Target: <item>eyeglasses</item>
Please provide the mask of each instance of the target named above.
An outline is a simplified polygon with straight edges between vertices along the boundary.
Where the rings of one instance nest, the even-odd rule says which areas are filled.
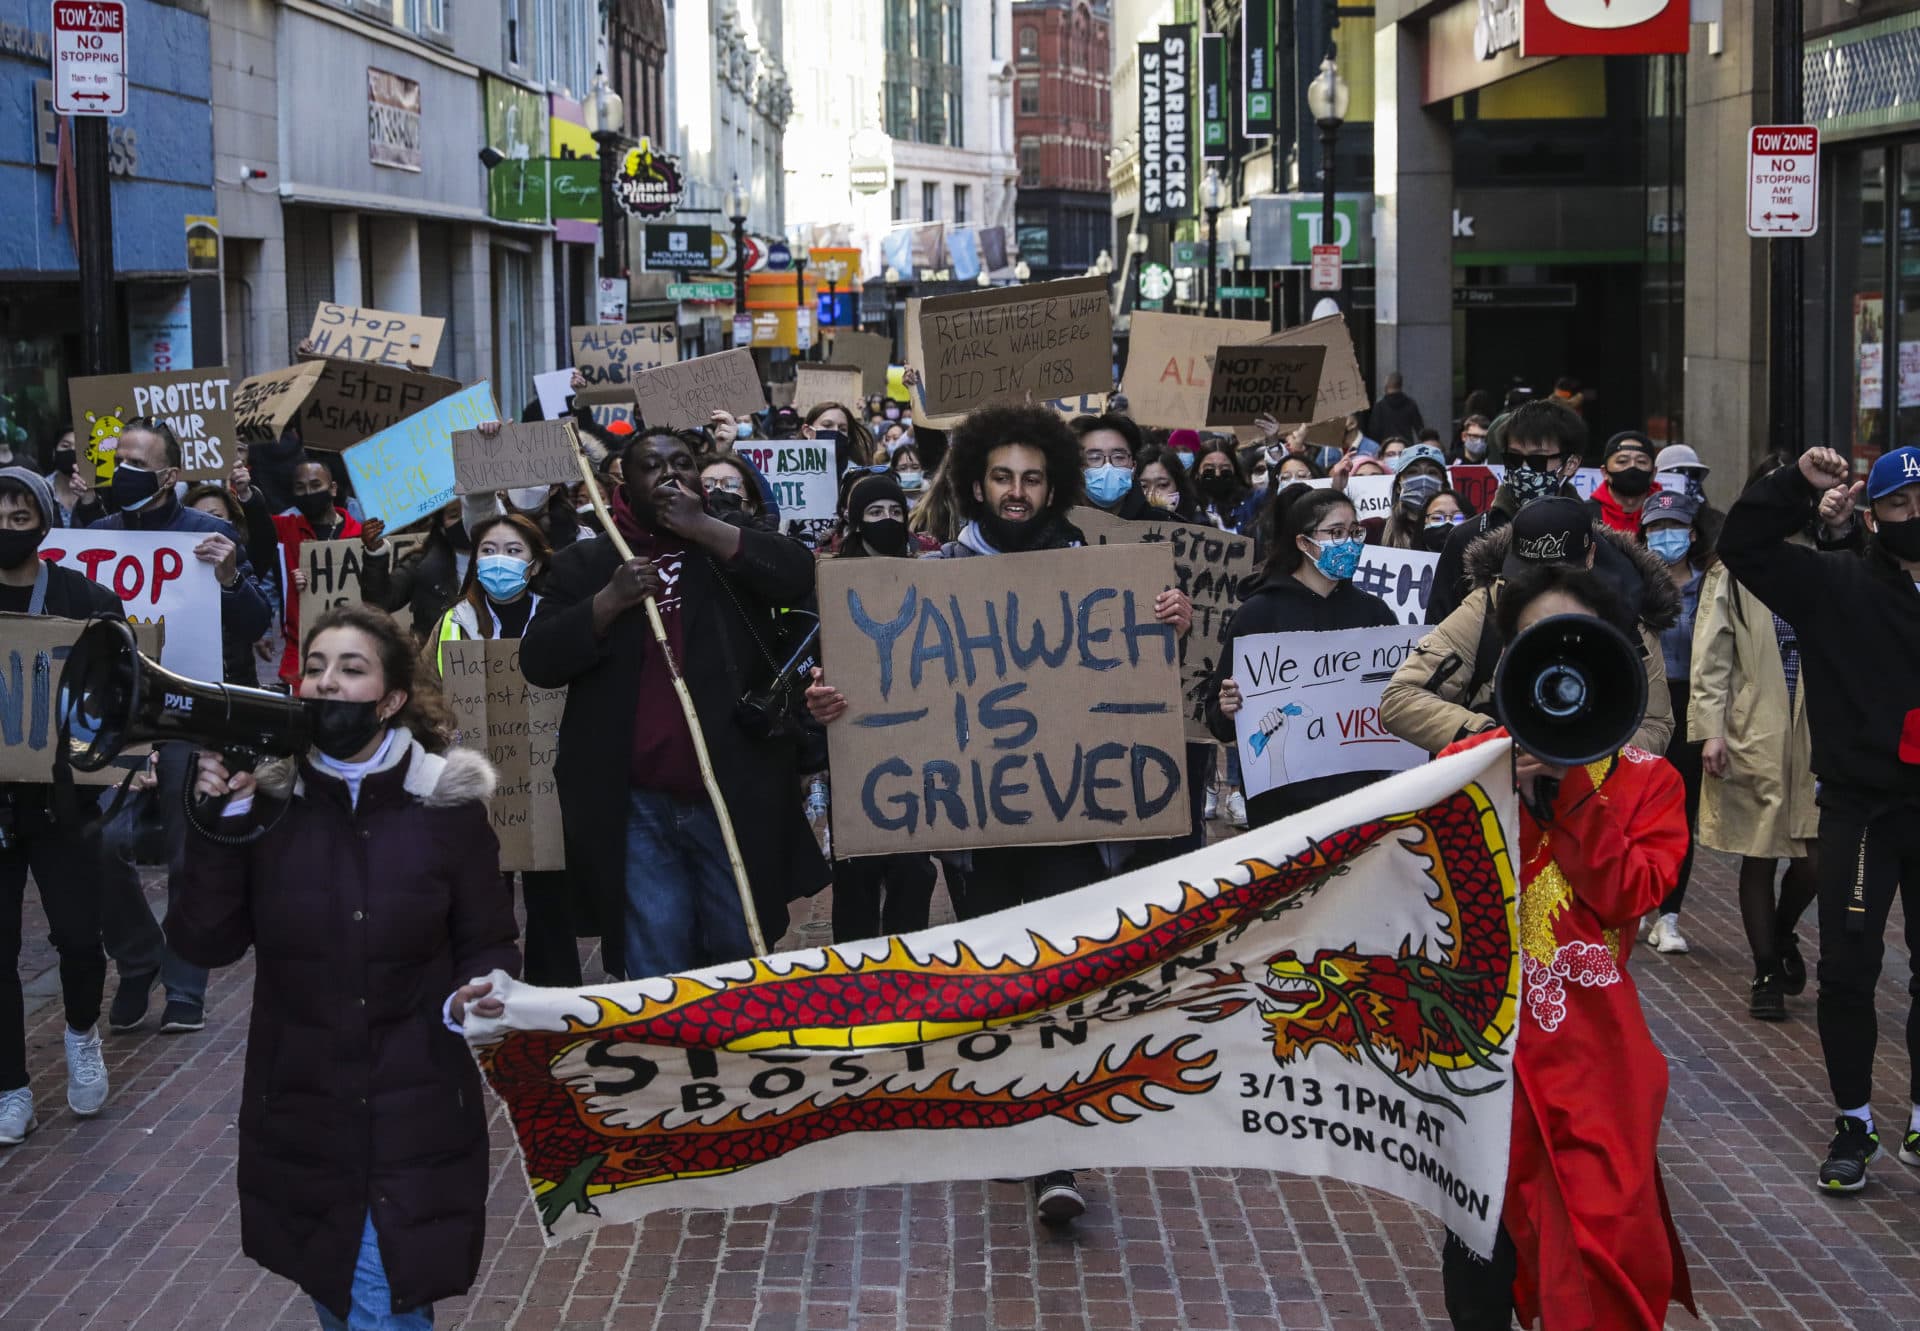
[[[1487,431],[1483,430],[1468,430],[1464,432],[1463,438],[1471,440],[1478,440],[1487,438]]]
[[[1317,529],[1311,533],[1312,538],[1321,543],[1337,543],[1355,539],[1365,540],[1365,529],[1362,525],[1356,524],[1351,527]]]
[[[742,482],[737,480],[711,480],[704,483],[705,492],[710,493],[716,490],[720,490],[737,495],[744,494],[744,486]]]
[[[1084,465],[1089,468],[1107,465],[1125,468],[1131,468],[1133,461],[1132,454],[1127,449],[1115,449],[1107,451],[1096,449],[1088,449],[1083,452]]]

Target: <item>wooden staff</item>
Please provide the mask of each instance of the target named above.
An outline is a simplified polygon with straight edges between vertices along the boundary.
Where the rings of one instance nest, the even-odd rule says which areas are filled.
[[[748,878],[735,835],[728,808],[720,790],[691,694],[676,660],[654,597],[649,593],[643,602],[653,638],[666,664],[694,746],[704,784],[715,813],[732,870],[750,941],[756,955],[767,955],[768,949],[757,918]],[[576,451],[575,458],[589,497],[604,529],[624,561],[634,560],[634,553],[612,518],[584,449]]]

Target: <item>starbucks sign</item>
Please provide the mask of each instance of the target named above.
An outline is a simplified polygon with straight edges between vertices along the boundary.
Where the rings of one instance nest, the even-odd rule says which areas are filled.
[[[1164,265],[1156,262],[1150,262],[1142,265],[1139,272],[1139,290],[1143,298],[1151,300],[1161,300],[1171,293],[1174,285],[1174,278],[1171,270]]]
[[[677,208],[683,192],[683,179],[678,162],[673,157],[653,149],[648,139],[644,137],[623,155],[620,168],[614,180],[614,196],[620,207],[628,214],[645,217],[660,216]]]

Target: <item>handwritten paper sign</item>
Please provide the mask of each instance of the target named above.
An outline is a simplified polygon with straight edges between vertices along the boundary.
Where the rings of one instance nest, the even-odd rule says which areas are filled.
[[[1425,612],[1432,590],[1439,554],[1422,550],[1400,549],[1370,544],[1365,547],[1353,578],[1354,587],[1382,599],[1403,624],[1425,624]]]
[[[828,329],[827,333],[828,363],[835,366],[850,366],[859,368],[862,375],[861,397],[887,392],[888,369],[892,358],[892,344],[890,338],[854,329]]]
[[[225,480],[235,460],[236,420],[226,367],[133,374],[83,377],[70,380],[71,421],[77,441],[94,457],[116,438],[125,422],[141,416],[166,421],[180,441],[183,477],[189,481]]]
[[[429,369],[434,364],[447,321],[441,318],[321,302],[307,338],[312,354],[410,369]]]
[[[1313,421],[1322,366],[1326,356],[1325,346],[1227,346],[1216,349],[1204,422],[1209,426],[1252,425],[1263,416],[1270,416],[1284,427]]]
[[[390,426],[360,444],[346,450],[343,456],[365,516],[381,518],[389,529],[398,529],[441,508],[455,497],[451,434],[499,418],[490,385],[483,381]]]
[[[922,300],[919,306],[919,335],[926,359],[921,367],[929,415],[963,413],[993,402],[1021,403],[1112,389],[1111,316],[1106,279],[1098,276],[1034,284],[1026,284]]]
[[[678,358],[678,331],[674,320],[651,322],[573,326],[570,331],[574,365],[588,385],[594,387],[629,383],[640,372],[676,362]]]
[[[544,420],[556,420],[569,414],[569,400],[573,395],[570,367],[538,374],[533,377],[537,397]]]
[[[1384,627],[1347,630],[1246,635],[1236,641],[1234,675],[1245,701],[1235,720],[1245,792],[1249,797],[1298,781],[1356,772],[1400,772],[1427,762],[1426,752],[1389,734],[1379,722],[1379,700],[1395,669],[1410,656],[1426,630],[1422,627]]]
[[[0,782],[51,782],[53,756],[58,740],[58,687],[67,654],[87,621],[52,616],[0,613]],[[72,771],[76,784],[117,784],[129,770],[145,766],[150,746],[142,745],[124,752],[118,759],[96,772]],[[156,624],[132,625],[141,653],[156,660],[162,653],[162,633]]]
[[[826,403],[843,405],[857,414],[861,400],[862,377],[858,367],[800,365],[796,369],[793,391],[792,407],[803,416],[816,405]]]
[[[205,534],[61,528],[49,533],[38,554],[45,561],[74,569],[111,590],[122,601],[124,614],[131,623],[161,625],[163,640],[161,665],[189,678],[217,682],[223,677],[221,592],[214,565],[200,561],[193,551]]]
[[[823,521],[829,523],[836,517],[838,496],[834,449],[830,443],[793,440],[767,443],[736,443],[736,451],[755,466],[771,485],[782,520],[808,522]]]
[[[302,542],[298,552],[298,566],[306,572],[307,587],[300,592],[296,603],[297,617],[290,627],[295,630],[313,625],[324,612],[339,605],[359,603],[362,599],[362,563],[365,553],[362,541],[355,537],[342,540]],[[388,534],[384,539],[390,550],[390,568],[395,568],[426,538],[420,534]]]
[[[579,481],[579,443],[576,427],[571,420],[529,422],[506,422],[491,437],[476,430],[459,430],[452,435],[454,490],[460,494]]]
[[[1163,544],[1114,546],[952,560],[868,559],[826,561],[819,573],[823,652],[828,677],[852,702],[848,713],[828,728],[831,762],[842,790],[832,812],[835,852],[844,856],[1171,836],[1189,831],[1176,641],[1172,629],[1153,620],[1153,599],[1173,578],[1172,552]]]
[[[1131,315],[1128,358],[1124,378],[1129,414],[1139,424],[1191,429],[1205,419],[1215,350],[1221,345],[1248,345],[1271,333],[1266,320],[1241,320],[1137,311]]]
[[[1331,316],[1263,337],[1253,344],[1260,346],[1325,346],[1326,352],[1317,387],[1317,401],[1312,413],[1299,419],[1320,422],[1365,411],[1369,404],[1364,379],[1361,375],[1343,315]]]
[[[397,422],[462,390],[459,381],[384,366],[327,358],[244,380],[235,392],[233,405],[239,439],[250,443],[277,440],[289,424],[296,425],[306,446],[335,450],[347,449]]]
[[[488,813],[500,845],[500,866],[503,872],[565,869],[561,815],[553,773],[566,690],[533,688],[520,670],[520,639],[449,641],[442,646],[443,688],[456,720],[455,744],[483,753],[496,770],[497,780]]]
[[[638,373],[633,380],[637,416],[650,428],[703,428],[716,408],[740,416],[762,410],[766,404],[765,393],[750,351],[736,348]]]
[[[1173,550],[1175,565],[1174,587],[1186,593],[1194,606],[1191,631],[1180,643],[1181,679],[1186,736],[1193,743],[1214,743],[1204,719],[1207,684],[1224,647],[1244,589],[1255,579],[1253,539],[1211,527],[1173,521],[1127,521],[1090,506],[1071,509],[1067,520],[1079,528],[1089,545],[1166,543]]]

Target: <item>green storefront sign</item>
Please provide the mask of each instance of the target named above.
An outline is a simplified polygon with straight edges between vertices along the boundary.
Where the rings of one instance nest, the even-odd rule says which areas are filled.
[[[597,160],[567,159],[553,159],[548,162],[550,208],[552,219],[599,222],[601,218],[600,166]]]
[[[1253,286],[1223,286],[1219,287],[1216,294],[1218,299],[1227,300],[1256,300],[1265,298],[1267,294],[1265,287]]]
[[[1324,203],[1319,194],[1257,196],[1251,200],[1248,230],[1250,267],[1260,271],[1311,266],[1313,246],[1320,242]],[[1370,266],[1374,263],[1373,227],[1374,197],[1370,194],[1340,194],[1335,199],[1334,235],[1328,240],[1341,245],[1343,266]]]
[[[735,293],[734,282],[705,282],[701,283],[669,283],[665,291],[669,300],[689,300],[696,301],[731,300]]]
[[[1272,136],[1276,131],[1276,101],[1275,0],[1244,0],[1241,29],[1241,85],[1244,134],[1250,138]]]
[[[487,142],[503,159],[488,174],[488,215],[507,221],[543,223],[549,219],[548,182],[548,132],[546,100],[542,95],[490,75],[485,81]]]

